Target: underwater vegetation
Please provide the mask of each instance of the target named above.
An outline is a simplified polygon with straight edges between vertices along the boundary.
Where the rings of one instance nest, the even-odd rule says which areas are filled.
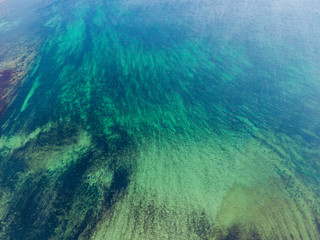
[[[49,239],[176,239],[252,240],[273,239],[320,239],[320,60],[320,25],[319,3],[311,0],[306,2],[268,1],[229,1],[103,0],[33,0],[26,2],[14,0],[0,2],[0,239],[24,240]]]

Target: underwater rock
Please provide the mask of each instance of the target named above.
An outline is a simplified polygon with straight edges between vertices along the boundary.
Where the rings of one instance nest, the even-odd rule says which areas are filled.
[[[2,115],[8,106],[8,103],[9,99],[13,97],[13,89],[15,84],[14,79],[15,76],[14,71],[13,69],[8,69],[0,71],[0,116]]]

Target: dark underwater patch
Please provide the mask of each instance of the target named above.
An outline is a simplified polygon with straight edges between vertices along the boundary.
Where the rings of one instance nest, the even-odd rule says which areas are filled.
[[[27,166],[24,161],[23,158],[23,151],[26,149],[24,148],[17,150],[16,153],[9,157],[8,158],[0,157],[0,180],[1,186],[8,188],[12,190],[14,189],[19,177],[19,173],[20,173],[24,172]]]
[[[212,234],[213,226],[210,222],[204,211],[200,212],[202,213],[193,212],[190,218],[191,218],[189,221],[189,231],[196,233],[199,237],[200,240],[207,240],[211,239]]]
[[[217,234],[215,239],[220,240],[261,240],[261,236],[260,235],[254,227],[250,226],[245,226],[237,224],[234,224],[229,227],[226,230],[222,229],[215,230],[216,235]]]
[[[8,227],[7,232],[8,239],[40,239],[48,235],[47,229],[42,228],[47,219],[46,218],[43,207],[41,203],[42,199],[45,189],[45,185],[48,184],[48,179],[45,177],[40,177],[37,175],[33,175],[28,178],[25,182],[22,190],[18,192],[20,194],[10,204],[10,211],[6,218],[4,222],[10,223]]]
[[[131,137],[124,129],[116,125],[111,128],[114,137],[110,138],[102,132],[99,134],[99,128],[93,128],[92,134],[98,134],[92,137],[92,146],[85,150],[78,158],[63,169],[59,168],[53,171],[39,171],[33,175],[24,175],[28,168],[27,162],[33,151],[44,151],[40,149],[63,150],[65,146],[76,143],[79,132],[75,124],[59,124],[46,132],[40,132],[35,139],[30,140],[24,147],[16,150],[1,162],[1,187],[9,188],[16,193],[9,204],[10,211],[2,223],[3,228],[8,239],[42,240],[58,237],[62,239],[77,239],[81,236],[85,236],[89,240],[94,229],[106,211],[111,211],[114,204],[122,197],[130,183],[130,178],[135,160],[135,155],[128,155],[134,151]],[[99,169],[103,160],[107,163],[105,171],[110,171],[112,178],[109,186],[90,185],[85,181],[88,172],[95,168]],[[27,179],[17,188],[20,175]],[[74,215],[74,206],[80,206],[78,217]],[[71,231],[67,230],[67,226],[73,226]]]

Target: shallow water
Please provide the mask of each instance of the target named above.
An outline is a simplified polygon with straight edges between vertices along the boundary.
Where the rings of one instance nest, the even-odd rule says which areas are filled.
[[[315,2],[266,2],[206,1],[84,0],[9,1],[0,2],[0,70],[5,70],[13,59],[36,52],[36,57],[27,65],[21,85],[1,118],[0,141],[0,239],[320,239],[320,175],[320,91],[319,72],[320,24],[319,4]]]

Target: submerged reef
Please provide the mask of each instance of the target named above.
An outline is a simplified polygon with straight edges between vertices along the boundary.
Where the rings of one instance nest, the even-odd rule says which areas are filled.
[[[8,86],[9,86],[11,82],[11,78],[13,77],[13,71],[12,69],[8,69],[6,70],[0,71],[0,94],[2,97],[1,96],[0,109],[0,114],[4,111],[5,105],[5,95],[9,92],[8,90]]]

